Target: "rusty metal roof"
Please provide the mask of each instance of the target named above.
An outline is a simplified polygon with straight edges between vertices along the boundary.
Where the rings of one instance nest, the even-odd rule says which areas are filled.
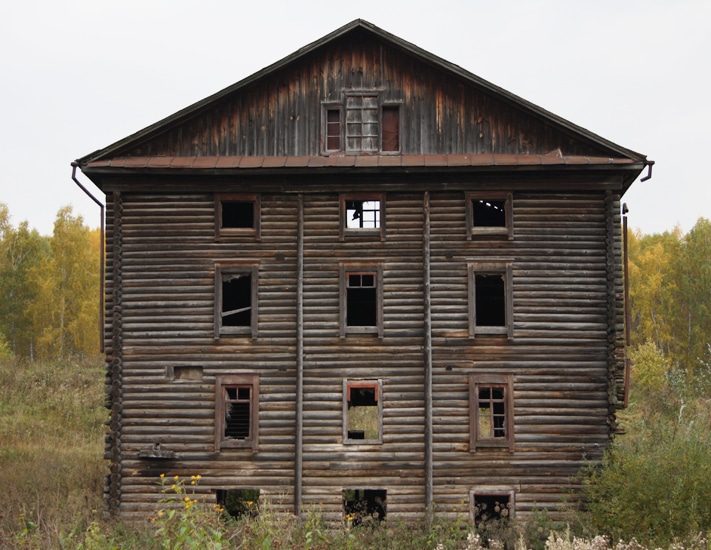
[[[609,165],[621,166],[639,164],[635,160],[627,158],[568,156],[557,154],[540,155],[500,154],[440,154],[436,155],[367,155],[293,156],[173,156],[125,157],[92,161],[85,167],[90,171],[95,169],[185,170],[237,170],[307,168],[369,168],[458,167],[509,167],[569,165],[573,166],[594,165],[598,166]]]

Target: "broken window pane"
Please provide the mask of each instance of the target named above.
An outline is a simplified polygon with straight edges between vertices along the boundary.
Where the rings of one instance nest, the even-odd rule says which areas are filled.
[[[251,326],[252,286],[251,275],[246,273],[241,274],[223,274],[222,285],[222,302],[221,306],[222,326]]]
[[[221,220],[222,228],[232,228],[253,229],[255,226],[255,203],[252,201],[229,201],[223,200],[221,203],[222,213]]]
[[[506,437],[505,387],[501,386],[480,386],[478,394],[478,439],[502,438]]]
[[[380,438],[379,428],[380,420],[377,385],[367,387],[361,386],[352,386],[348,385],[347,408],[347,439],[352,440],[376,440]]]
[[[236,386],[234,387],[225,387],[225,422],[224,437],[227,439],[250,439],[251,414],[251,400],[252,386]]]
[[[493,200],[473,198],[472,201],[473,227],[506,227],[507,224],[505,206],[506,200]]]
[[[380,228],[380,201],[376,200],[346,200],[346,227],[350,229],[360,229],[365,228],[376,229]]]
[[[348,273],[346,280],[346,291],[347,295],[346,312],[346,322],[347,326],[377,326],[377,291],[376,284],[377,278],[376,273]]]
[[[475,290],[476,326],[506,326],[505,277],[501,274],[476,274],[475,279]]]

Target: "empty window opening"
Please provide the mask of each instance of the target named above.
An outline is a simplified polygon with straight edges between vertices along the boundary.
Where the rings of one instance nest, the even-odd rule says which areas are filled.
[[[230,489],[228,490],[216,490],[216,497],[217,503],[224,509],[224,513],[234,518],[247,517],[256,517],[259,513],[259,505],[260,489]]]
[[[172,369],[172,380],[202,380],[203,376],[203,367],[199,366],[174,366]]]
[[[507,223],[506,210],[506,200],[492,200],[472,198],[473,227],[506,227]]]
[[[505,386],[479,386],[478,391],[477,431],[479,439],[506,438],[506,425]]]
[[[378,116],[379,108],[377,95],[354,95],[346,97],[346,144],[348,152],[377,152],[379,144],[379,125]]]
[[[251,325],[252,313],[251,315],[252,303],[252,287],[251,274],[245,273],[238,274],[223,274],[222,283],[222,309],[221,313],[222,321],[222,326],[235,326],[242,327]]]
[[[255,203],[252,201],[231,201],[223,200],[221,203],[221,214],[222,228],[229,228],[252,229],[255,227]]]
[[[475,279],[475,292],[476,326],[494,326],[499,327],[506,326],[506,304],[505,283],[503,274],[476,274]]]
[[[366,489],[345,489],[343,492],[344,512],[345,520],[354,526],[363,525],[367,525],[379,522],[386,519],[386,490]]]
[[[345,219],[346,227],[350,229],[379,229],[381,225],[380,206],[380,201],[376,200],[346,200],[346,215]]]
[[[375,383],[356,382],[358,383],[348,383],[346,391],[346,417],[345,421],[346,427],[346,441],[380,441],[381,408],[379,402],[379,385]]]
[[[336,151],[341,150],[341,113],[340,109],[326,109],[326,150],[331,151]]]
[[[383,106],[382,111],[382,151],[387,152],[396,152],[400,150],[400,142],[399,138],[400,130],[399,106]]]
[[[350,272],[346,274],[347,309],[346,322],[347,326],[353,327],[364,326],[377,326],[377,274],[373,272],[356,273]]]
[[[246,440],[251,438],[252,385],[225,387],[225,403],[224,408],[225,412],[224,433],[224,439],[230,439]]]
[[[493,527],[495,523],[499,523],[506,522],[511,516],[511,496],[508,494],[488,494],[474,493],[473,497],[472,514],[477,529]]]

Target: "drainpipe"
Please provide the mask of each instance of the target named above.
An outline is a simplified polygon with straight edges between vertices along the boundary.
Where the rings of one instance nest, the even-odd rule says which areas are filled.
[[[425,503],[428,521],[432,522],[434,513],[433,484],[433,435],[432,352],[431,292],[430,267],[430,193],[426,191],[423,198],[424,221],[423,244],[424,314],[424,378],[425,436],[424,448],[425,454]]]
[[[625,345],[628,349],[631,343],[630,330],[630,320],[629,281],[629,265],[628,242],[628,222],[627,218],[628,208],[626,203],[623,203],[622,209],[623,219],[623,241],[624,297],[624,313],[625,335]],[[627,407],[628,403],[630,379],[631,360],[625,351],[625,358],[624,399],[624,406]],[[651,176],[651,164],[650,166],[650,178]]]
[[[304,355],[303,306],[304,264],[304,216],[303,195],[299,194],[297,198],[298,217],[297,244],[297,330],[296,338],[297,342],[296,359],[297,363],[296,382],[296,395],[295,414],[296,418],[295,437],[295,469],[294,492],[294,516],[301,518],[303,463],[303,399]]]
[[[105,264],[104,260],[105,252],[105,206],[95,197],[88,190],[76,177],[76,171],[79,166],[77,162],[72,162],[72,179],[81,190],[87,195],[99,206],[101,211],[100,215],[101,221],[100,250],[100,317],[99,324],[100,346],[100,352],[104,353],[105,349],[104,340],[104,326],[105,314],[104,310],[105,304],[104,292],[105,284]]]

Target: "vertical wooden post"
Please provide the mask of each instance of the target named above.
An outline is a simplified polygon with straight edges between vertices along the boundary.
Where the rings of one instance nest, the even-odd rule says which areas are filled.
[[[423,202],[424,219],[423,238],[423,265],[424,309],[424,383],[425,395],[424,399],[425,413],[425,503],[429,522],[433,519],[433,422],[432,399],[432,346],[431,313],[430,264],[430,211],[429,192],[425,192]]]
[[[301,513],[303,460],[303,357],[304,353],[303,330],[303,294],[304,272],[304,229],[303,194],[297,194],[297,218],[297,304],[296,319],[297,323],[296,344],[296,396],[295,413],[296,419],[295,442],[295,469],[294,492],[294,514],[299,518]]]

